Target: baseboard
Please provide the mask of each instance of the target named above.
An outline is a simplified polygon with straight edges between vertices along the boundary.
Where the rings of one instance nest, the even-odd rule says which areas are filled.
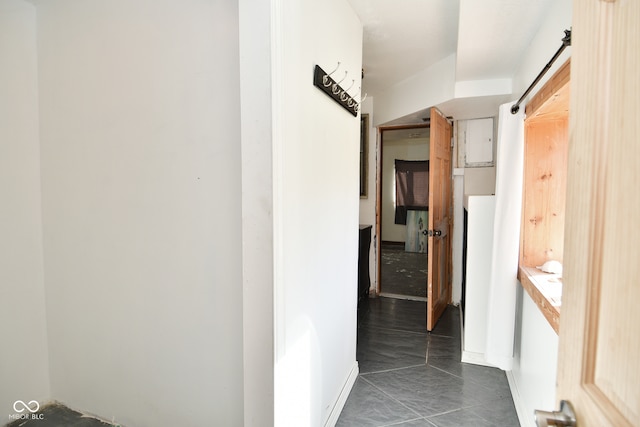
[[[325,427],[334,427],[336,424],[343,409],[349,395],[352,389],[359,374],[359,368],[358,363],[359,362],[355,361],[353,366],[331,411],[330,415],[325,423]]]
[[[516,411],[521,427],[535,427],[534,419],[533,414],[528,413],[518,389],[516,381],[512,371],[505,371],[506,374],[512,397]]]
[[[496,367],[486,361],[484,353],[480,353],[467,351],[462,350],[462,362],[477,365],[491,367]]]
[[[464,349],[464,314],[461,305],[458,305],[459,309],[460,321],[460,331],[461,349]]]
[[[115,417],[111,420],[107,420],[106,418],[90,413],[78,408],[69,405],[63,402],[54,399],[50,399],[39,404],[40,410],[47,408],[49,406],[59,406],[64,407],[71,411],[81,414],[82,418],[91,418],[96,420],[108,426],[113,427],[118,427],[121,425],[114,422]],[[10,420],[7,424],[3,424],[2,427],[6,427],[15,422]]]
[[[491,367],[495,367],[495,366],[486,362],[484,353],[472,352],[464,350],[465,346],[464,341],[464,328],[463,313],[461,308],[460,313],[461,335],[461,345],[462,351],[461,358],[461,362],[466,363],[483,366]]]

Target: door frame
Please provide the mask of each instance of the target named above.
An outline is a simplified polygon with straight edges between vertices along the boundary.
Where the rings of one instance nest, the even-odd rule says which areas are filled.
[[[376,255],[376,281],[375,296],[379,297],[382,291],[381,278],[381,259],[382,229],[382,185],[383,161],[384,151],[383,147],[385,131],[395,130],[418,129],[430,128],[430,119],[424,123],[409,124],[403,125],[380,126],[376,127],[378,144],[377,145],[376,180],[376,216],[375,232],[377,237],[375,247]],[[425,279],[425,289],[427,284]]]

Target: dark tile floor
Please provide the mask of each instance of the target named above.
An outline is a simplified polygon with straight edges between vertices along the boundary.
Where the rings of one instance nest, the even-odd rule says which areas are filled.
[[[418,253],[406,252],[403,245],[398,245],[383,243],[381,249],[381,276],[380,283],[382,292],[388,294],[392,294],[426,298],[427,253]]]
[[[515,427],[519,425],[505,374],[497,369],[460,363],[460,324],[458,308],[449,306],[431,334],[425,331],[425,302],[385,298],[367,299],[358,312],[358,332],[357,355],[360,373],[337,423],[339,427],[354,426],[451,427]],[[41,409],[42,419],[18,420],[7,427],[108,427],[113,425],[83,415],[60,405],[49,405]]]
[[[5,427],[120,427],[116,424],[106,423],[94,418],[79,413],[59,404],[50,404],[42,407],[36,414],[28,414],[32,419],[24,420],[16,420]]]
[[[425,327],[426,306],[424,302],[384,298],[368,299],[359,310],[357,356],[360,372],[336,426],[380,426],[479,427],[490,426],[515,427],[519,424],[506,377],[503,371],[497,369],[461,363],[460,321],[458,307],[448,307],[432,333],[427,333]]]

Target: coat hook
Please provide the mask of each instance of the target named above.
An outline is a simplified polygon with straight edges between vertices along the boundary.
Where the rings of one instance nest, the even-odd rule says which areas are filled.
[[[345,75],[344,76],[340,81],[333,84],[332,88],[332,92],[336,95],[337,95],[341,92],[341,88],[339,87],[340,83],[346,79],[348,72],[349,71],[345,71]]]
[[[354,108],[357,112],[359,110],[362,103],[367,97],[367,93],[365,93],[364,97],[361,98],[360,102],[357,103]]]
[[[336,68],[328,74],[327,74],[322,78],[323,80],[323,84],[326,88],[327,87],[331,86],[330,76],[338,70],[340,66],[340,62],[338,60]]]
[[[354,80],[353,78],[352,83],[348,88],[343,90],[342,94],[340,95],[340,99],[344,102],[346,102],[349,97],[350,99],[348,92],[355,83],[355,78]]]
[[[352,97],[351,96],[347,102],[347,104],[349,108],[353,108],[356,103],[354,98]],[[359,87],[358,90],[358,92],[361,92],[361,87]]]

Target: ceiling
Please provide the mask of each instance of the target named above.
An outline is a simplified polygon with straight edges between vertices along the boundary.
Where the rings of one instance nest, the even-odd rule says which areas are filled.
[[[348,0],[363,24],[363,92],[375,98],[377,94],[428,68],[452,54],[456,55],[456,82],[512,78],[518,69],[520,60],[554,0],[404,0],[400,1],[380,0]],[[475,114],[491,103],[491,109],[511,98],[504,95],[500,97],[484,97],[464,100],[454,99],[444,105],[445,113],[458,118]],[[426,109],[388,123],[393,124],[419,123],[428,113]]]
[[[422,128],[398,129],[392,129],[384,130],[384,142],[385,146],[390,144],[397,143],[409,144],[414,143],[423,143],[429,140],[430,134],[430,129],[427,127],[420,127]]]

